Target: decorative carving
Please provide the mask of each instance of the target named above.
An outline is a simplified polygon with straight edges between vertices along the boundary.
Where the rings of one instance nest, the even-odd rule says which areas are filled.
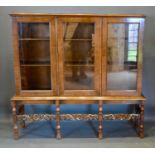
[[[56,120],[56,115],[52,114],[26,114],[22,115],[17,115],[18,120],[20,121],[23,120],[28,121],[32,122],[30,121],[48,120]],[[62,114],[61,116],[60,114],[60,119],[63,120],[98,120],[98,114]],[[139,117],[139,114],[107,114],[100,116],[103,117],[104,120],[130,120],[130,119],[135,117]]]
[[[138,114],[105,114],[104,116],[104,120],[131,120],[133,117],[138,116],[140,115]]]
[[[98,120],[98,115],[96,114],[63,114],[65,115],[61,115],[61,120]]]
[[[26,114],[22,115],[18,115],[17,117],[19,121],[23,121],[21,120],[32,122],[32,121],[45,120],[55,120],[55,115],[49,114]]]

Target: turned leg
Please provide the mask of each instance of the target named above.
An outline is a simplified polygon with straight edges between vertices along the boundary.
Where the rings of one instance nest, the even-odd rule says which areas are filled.
[[[23,103],[21,106],[20,104],[19,111],[20,116],[21,115],[25,114],[25,111]],[[25,120],[21,120],[20,123],[20,127],[22,128],[26,128]]]
[[[99,115],[98,113],[99,126],[98,133],[99,131],[98,135],[98,138],[101,139],[103,138],[103,105],[102,101],[99,101],[99,108],[98,106]]]
[[[140,138],[144,138],[144,101],[142,101],[142,103],[140,105],[140,117],[139,130],[139,134]]]
[[[19,137],[19,131],[17,119],[17,115],[15,114],[17,114],[16,109],[16,101],[11,101],[12,108],[13,120],[13,127],[14,139],[18,139]]]
[[[60,120],[60,101],[58,100],[56,100],[56,137],[57,139],[61,139],[61,133]]]

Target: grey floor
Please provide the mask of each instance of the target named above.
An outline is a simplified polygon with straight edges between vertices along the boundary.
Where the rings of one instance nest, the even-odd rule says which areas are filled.
[[[10,120],[6,121],[1,122],[0,129],[0,148],[9,148],[7,147],[15,148],[19,147],[26,148],[36,147],[37,148],[45,148],[72,147],[81,148],[85,147],[90,148],[94,148],[117,147],[137,148],[150,147],[155,147],[155,122],[145,121],[145,138],[143,139],[138,138],[135,131],[127,121],[104,121],[104,140],[97,140],[97,131],[98,125],[97,121],[65,121],[61,122],[61,128],[63,139],[61,140],[55,140],[55,122],[49,122],[51,121],[43,122],[35,122],[28,124],[26,129],[22,129],[20,135],[20,140],[14,140],[12,134],[12,124]]]

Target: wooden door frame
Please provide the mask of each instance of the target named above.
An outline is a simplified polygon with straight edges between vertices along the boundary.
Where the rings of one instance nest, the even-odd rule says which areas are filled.
[[[81,94],[85,96],[94,95],[100,95],[101,93],[101,55],[101,30],[102,18],[100,17],[85,17],[81,16],[75,17],[67,17],[63,16],[65,17],[58,17],[58,27],[57,31],[58,37],[58,47],[59,71],[59,95],[70,96],[77,96],[81,95]],[[95,43],[96,48],[95,49],[95,69],[94,80],[95,86],[94,84],[95,90],[64,90],[64,54],[63,43],[64,45],[63,38],[63,23],[65,22],[77,22],[90,23],[90,22],[95,24],[95,32],[96,36]]]
[[[55,34],[56,36],[54,17],[52,16],[33,16],[22,16],[20,17],[12,17],[12,24],[13,42],[14,60],[14,69],[15,79],[16,91],[16,95],[29,96],[45,96],[56,95],[57,93],[56,82],[57,84],[56,77],[56,56],[55,52],[56,48],[56,41]],[[19,44],[18,27],[18,23],[21,23],[19,22],[26,23],[45,23],[45,22],[49,23],[49,29],[50,35],[49,33],[50,39],[50,43],[49,41],[50,47],[50,58],[51,80],[51,90],[22,90],[21,83],[21,74],[20,67],[19,48]]]
[[[144,29],[144,25],[145,19],[143,18],[134,18],[136,17],[130,18],[126,17],[122,18],[118,17],[120,18],[106,17],[108,18],[104,18],[102,28],[102,33],[104,37],[105,35],[105,39],[102,40],[103,47],[102,50],[103,50],[102,53],[102,95],[132,95],[134,96],[141,95],[142,91],[142,70],[143,52],[142,53],[143,49]],[[118,90],[120,91],[107,90],[107,52],[108,28],[108,24],[110,23],[115,24],[124,23],[135,23],[139,24],[139,28],[138,43],[138,49],[137,70],[137,89],[135,90]]]

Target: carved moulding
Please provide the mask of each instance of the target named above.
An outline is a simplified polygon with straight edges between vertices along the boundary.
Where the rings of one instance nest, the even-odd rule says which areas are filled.
[[[17,115],[17,119],[20,121],[22,121],[23,120],[32,122],[33,121],[50,120],[56,120],[56,116],[53,114],[26,114],[22,115]],[[62,114],[60,115],[61,119],[62,120],[98,120],[98,114]],[[135,117],[139,117],[139,114],[104,114],[103,117],[104,120],[129,120]]]

